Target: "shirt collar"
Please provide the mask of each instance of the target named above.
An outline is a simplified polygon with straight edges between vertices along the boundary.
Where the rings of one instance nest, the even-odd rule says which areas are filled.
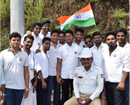
[[[57,42],[57,44],[56,48],[62,45]],[[51,46],[54,47],[52,43],[51,41]]]
[[[126,43],[124,47],[122,48],[126,48],[130,47],[130,45],[126,40]],[[117,40],[117,44],[119,47],[119,42]]]
[[[32,35],[34,38],[38,38],[39,36],[39,35],[36,37],[33,31],[32,34]]]
[[[66,43],[64,44],[68,47],[72,47],[75,43],[72,42],[72,46],[70,46]]]
[[[82,43],[82,39],[79,45],[75,42],[75,38],[73,41],[73,43],[74,43],[78,45],[78,46]]]
[[[85,69],[84,67],[84,70],[82,70],[87,72],[94,71],[93,66],[93,64],[91,64],[91,66],[89,70],[87,71]]]
[[[112,52],[114,52],[118,51],[121,47],[117,45],[116,49]]]
[[[10,48],[12,47],[9,47],[8,50],[8,52],[12,52],[15,56],[15,54]],[[19,51],[21,52],[22,51],[19,47]]]
[[[126,41],[126,43],[124,47],[125,48],[130,48],[130,44]]]
[[[102,41],[99,47],[99,48],[102,47],[103,47],[103,43]],[[96,48],[97,48],[95,43],[94,46]]]

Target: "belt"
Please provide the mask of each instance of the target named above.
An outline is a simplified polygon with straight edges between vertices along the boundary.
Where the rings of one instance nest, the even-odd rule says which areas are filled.
[[[42,80],[38,78],[39,82],[40,81]],[[46,80],[47,80],[47,78],[43,79]]]

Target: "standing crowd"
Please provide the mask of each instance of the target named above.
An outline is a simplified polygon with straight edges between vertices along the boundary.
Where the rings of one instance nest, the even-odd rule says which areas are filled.
[[[76,28],[74,33],[72,30],[67,30],[64,32],[54,29],[49,33],[50,21],[45,19],[42,23],[36,21],[33,25],[33,32],[27,31],[22,39],[20,34],[16,32],[10,33],[9,39],[10,47],[0,52],[0,78],[1,92],[2,92],[0,101],[1,105],[51,105],[51,100],[52,92],[53,90],[53,105],[105,105],[105,97],[106,95],[107,105],[129,105],[129,83],[130,61],[130,44],[127,42],[128,36],[130,33],[130,23],[127,24],[127,29],[120,28],[115,31],[109,31],[105,33],[104,38],[101,33],[97,31],[90,35],[85,35],[83,38],[84,30],[81,28]],[[103,37],[104,39],[105,43],[103,43]],[[62,89],[59,89],[61,85]],[[60,95],[61,92],[62,98]]]

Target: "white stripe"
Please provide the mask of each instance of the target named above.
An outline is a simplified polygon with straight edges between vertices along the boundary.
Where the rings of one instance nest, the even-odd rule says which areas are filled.
[[[93,12],[91,9],[90,11],[84,12],[78,14],[72,15],[70,18],[69,17],[63,25],[62,23],[60,29],[61,27],[61,31],[65,26],[66,25],[73,20],[79,20],[74,18],[76,17],[74,16],[79,15],[81,16],[80,20],[86,20],[92,17],[94,17]]]

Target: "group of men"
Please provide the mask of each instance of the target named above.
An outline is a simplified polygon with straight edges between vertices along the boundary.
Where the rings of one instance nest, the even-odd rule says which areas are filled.
[[[33,32],[28,31],[22,38],[20,34],[16,32],[12,33],[9,38],[10,48],[3,50],[0,54],[0,82],[2,93],[0,101],[2,105],[51,105],[51,99],[52,89],[54,90],[53,99],[53,105],[60,105],[60,85],[62,85],[62,105],[105,105],[104,98],[104,90],[106,95],[107,101],[107,105],[128,105],[129,97],[129,77],[128,75],[130,71],[130,44],[126,41],[129,33],[130,25],[127,23],[127,30],[123,28],[116,29],[116,32],[112,31],[106,32],[104,36],[105,40],[105,43],[102,42],[102,36],[100,32],[95,32],[91,35],[86,35],[83,41],[84,30],[81,28],[76,28],[74,34],[72,30],[68,30],[64,32],[55,29],[49,32],[50,20],[45,20],[41,23],[36,21],[33,25]]]

